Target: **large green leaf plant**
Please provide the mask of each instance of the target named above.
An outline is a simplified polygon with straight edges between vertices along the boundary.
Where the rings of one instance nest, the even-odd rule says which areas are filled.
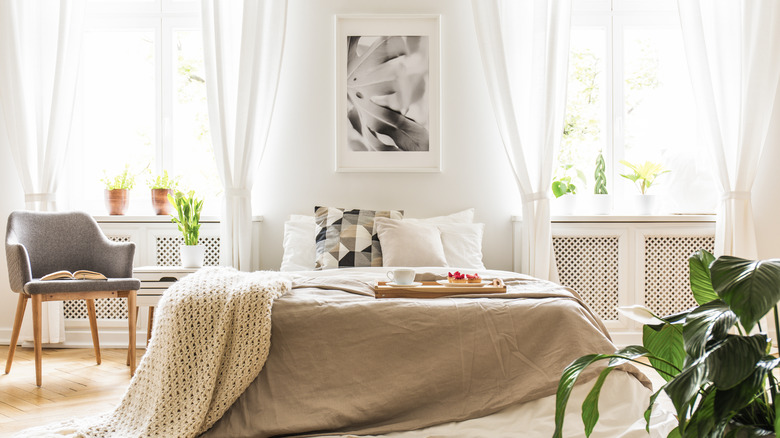
[[[676,315],[660,317],[643,308],[633,308],[630,312],[647,314],[647,321],[643,328],[643,345],[625,347],[611,354],[590,354],[577,359],[564,370],[557,392],[555,437],[561,437],[565,408],[573,387],[579,375],[591,364],[603,361],[607,362],[582,406],[582,414],[586,435],[590,435],[599,418],[598,405],[599,392],[608,374],[618,366],[630,362],[655,369],[666,382],[651,398],[645,417],[649,432],[651,411],[658,396],[665,391],[675,407],[678,425],[667,437],[754,437],[779,436],[780,422],[777,379],[773,372],[780,363],[780,359],[770,354],[771,341],[758,322],[769,310],[774,310],[776,332],[780,332],[777,326],[777,304],[780,299],[780,259],[754,261],[728,256],[716,257],[700,249],[689,258],[691,288],[698,307]],[[649,363],[639,360],[645,357]]]

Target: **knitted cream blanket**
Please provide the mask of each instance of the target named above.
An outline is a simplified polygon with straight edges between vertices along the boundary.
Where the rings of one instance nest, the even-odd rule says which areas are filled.
[[[271,312],[273,301],[291,288],[290,281],[277,273],[263,272],[246,273],[230,268],[204,268],[178,282],[164,293],[155,313],[154,334],[121,402],[114,411],[100,416],[23,431],[19,436],[120,437],[192,437],[204,432],[214,424],[244,391],[260,372],[269,353],[271,332]]]

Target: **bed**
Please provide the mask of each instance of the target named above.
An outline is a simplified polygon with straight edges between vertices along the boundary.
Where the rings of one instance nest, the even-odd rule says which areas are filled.
[[[257,437],[299,435],[374,435],[422,437],[435,436],[551,436],[555,389],[562,369],[581,354],[614,351],[603,326],[573,291],[544,281],[504,271],[478,270],[483,278],[503,278],[507,286],[507,294],[435,299],[375,299],[369,285],[385,277],[386,268],[354,268],[329,271],[296,273],[292,290],[274,302],[271,352],[259,377],[204,437]],[[624,373],[617,373],[604,390],[601,422],[595,437],[647,436],[641,419],[650,394],[648,379],[630,366]],[[581,436],[582,425],[577,416],[577,400],[572,400],[566,436]],[[419,279],[446,278],[447,269],[431,267],[417,268]],[[584,389],[579,389],[574,398],[584,398]]]
[[[316,206],[314,216],[292,216],[285,225],[283,271],[292,271],[294,288],[274,302],[271,350],[259,376],[220,420],[204,436],[259,437],[287,435],[333,436],[358,435],[412,437],[445,436],[552,436],[555,392],[563,368],[582,354],[615,351],[603,324],[573,290],[520,274],[486,269],[482,262],[483,224],[474,223],[474,209],[426,219],[403,218],[403,211],[353,210]],[[371,285],[386,278],[387,271],[398,266],[415,266],[418,281],[444,279],[453,269],[478,274],[484,279],[502,278],[508,293],[431,299],[376,299]],[[594,436],[613,437],[647,436],[642,417],[651,393],[649,380],[631,365],[610,379],[602,394],[602,418]],[[566,424],[566,436],[582,436],[579,407],[589,385],[585,382],[573,395]],[[660,437],[674,424],[660,409],[653,420]],[[581,380],[593,380],[596,369]]]

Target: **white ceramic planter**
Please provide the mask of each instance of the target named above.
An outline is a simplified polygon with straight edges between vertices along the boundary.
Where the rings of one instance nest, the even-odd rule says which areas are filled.
[[[635,195],[633,198],[634,210],[636,214],[641,215],[652,215],[657,213],[658,207],[658,200],[656,195]]]
[[[612,210],[612,195],[606,194],[595,194],[590,197],[590,210],[591,214],[596,215],[609,215]]]
[[[203,266],[205,253],[205,246],[201,245],[181,245],[181,257],[182,267],[191,268],[199,268]]]
[[[578,204],[578,195],[566,194],[562,196],[553,200],[553,214],[565,216],[568,215],[573,215],[576,213]]]

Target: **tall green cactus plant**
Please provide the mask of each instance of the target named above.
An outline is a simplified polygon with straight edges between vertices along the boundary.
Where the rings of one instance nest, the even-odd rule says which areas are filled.
[[[595,174],[594,172],[595,179],[594,194],[608,194],[607,187],[607,183],[605,171],[606,171],[606,166],[604,158],[600,150],[596,162]]]

